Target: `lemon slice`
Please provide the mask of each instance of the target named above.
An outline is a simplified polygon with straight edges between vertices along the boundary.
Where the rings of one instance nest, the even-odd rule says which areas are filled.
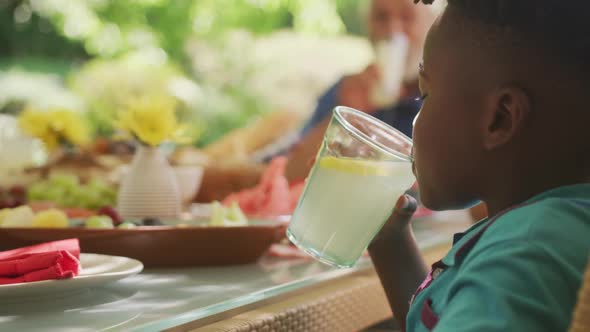
[[[321,157],[319,164],[320,168],[328,169],[365,176],[369,175],[386,176],[390,175],[391,171],[384,163],[380,162],[349,159],[339,158],[331,156]]]

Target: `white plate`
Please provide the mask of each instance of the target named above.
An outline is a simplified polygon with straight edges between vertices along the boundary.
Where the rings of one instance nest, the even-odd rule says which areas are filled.
[[[140,261],[126,257],[94,254],[87,254],[81,253],[80,260],[82,268],[80,274],[74,278],[58,280],[50,280],[34,282],[3,285],[0,285],[0,298],[5,299],[9,297],[35,296],[44,294],[68,292],[95,287],[127,277],[138,273],[143,270],[143,265]]]

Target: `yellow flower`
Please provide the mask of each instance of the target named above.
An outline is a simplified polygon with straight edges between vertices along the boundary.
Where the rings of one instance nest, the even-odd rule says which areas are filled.
[[[185,132],[184,125],[178,124],[175,113],[176,105],[172,98],[164,97],[159,97],[145,97],[132,100],[126,110],[122,111],[119,117],[119,122],[118,126],[122,129],[130,132],[142,142],[151,146],[157,146],[168,140],[179,142]]]
[[[90,135],[87,127],[85,123],[79,115],[71,111],[58,109],[58,110],[41,111],[28,108],[21,113],[19,117],[19,124],[24,132],[43,141],[48,150],[53,150],[61,143],[68,143],[75,146],[82,146],[88,144],[90,140]]]
[[[63,139],[73,145],[79,146],[83,146],[89,143],[90,139],[88,128],[82,119],[73,112],[65,110],[56,110],[50,113],[52,118],[51,125],[53,130],[60,133]]]
[[[53,151],[59,146],[60,140],[56,133],[50,132],[46,134],[41,136],[36,137],[42,141],[45,147],[48,151]]]
[[[38,138],[44,136],[48,135],[50,130],[50,118],[48,112],[39,111],[28,108],[22,111],[18,119],[19,124],[22,130],[27,134]]]

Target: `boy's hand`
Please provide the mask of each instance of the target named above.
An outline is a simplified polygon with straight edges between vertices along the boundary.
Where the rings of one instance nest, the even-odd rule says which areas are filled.
[[[396,203],[394,210],[388,220],[374,239],[371,244],[370,247],[391,241],[402,235],[408,228],[411,218],[416,210],[417,206],[417,201],[412,197],[406,194],[401,196]]]
[[[426,278],[429,269],[422,257],[411,228],[409,226],[410,220],[417,207],[417,201],[407,194],[399,198],[391,216],[369,247],[369,252],[376,271],[382,284],[393,312],[400,323],[401,331],[405,330],[405,321],[409,308],[409,304],[411,297],[422,281]]]

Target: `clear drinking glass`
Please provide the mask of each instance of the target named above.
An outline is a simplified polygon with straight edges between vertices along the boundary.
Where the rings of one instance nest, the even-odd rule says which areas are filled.
[[[346,107],[339,106],[335,108],[321,146],[287,231],[287,238],[301,249],[320,261],[333,266],[344,268],[353,266],[390,215],[396,200],[413,184],[414,178],[411,168],[411,154],[412,140],[392,127],[365,113]]]

